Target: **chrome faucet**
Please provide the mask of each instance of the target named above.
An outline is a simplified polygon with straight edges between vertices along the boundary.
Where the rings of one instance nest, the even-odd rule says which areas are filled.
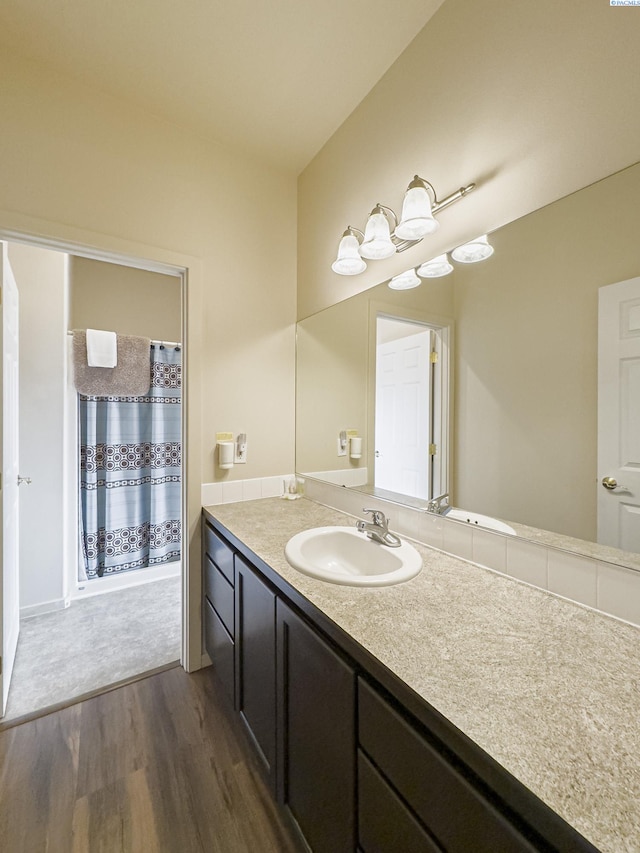
[[[391,547],[400,547],[402,543],[399,537],[388,531],[388,521],[383,512],[371,509],[363,509],[364,513],[371,514],[373,521],[358,520],[356,527],[358,531],[366,533],[369,538],[381,544]]]
[[[449,493],[444,493],[429,500],[427,504],[427,511],[439,514],[443,514],[444,510],[449,507]]]

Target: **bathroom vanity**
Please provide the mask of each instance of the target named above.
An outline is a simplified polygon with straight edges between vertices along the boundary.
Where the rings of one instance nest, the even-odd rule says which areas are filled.
[[[504,853],[520,851],[631,851],[640,849],[639,690],[640,632],[633,627],[433,549],[417,545],[425,563],[421,573],[408,582],[384,588],[338,586],[298,573],[284,559],[284,546],[296,532],[314,527],[355,524],[355,519],[306,499],[293,502],[274,499],[204,508],[203,517],[204,640],[219,683],[246,727],[276,800],[314,853],[425,851]]]

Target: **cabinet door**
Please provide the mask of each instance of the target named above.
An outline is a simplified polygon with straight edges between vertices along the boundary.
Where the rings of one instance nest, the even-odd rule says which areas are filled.
[[[313,853],[352,853],[356,846],[355,831],[355,675],[353,670],[316,631],[278,600],[277,605],[278,627],[278,797],[295,820]]]
[[[216,678],[231,702],[234,702],[235,683],[234,662],[234,645],[233,641],[208,599],[205,597],[203,604],[204,628],[204,639],[205,647],[211,659],[213,668]]]
[[[236,553],[235,559],[236,590],[236,705],[255,742],[273,787],[275,787],[276,723],[276,657],[275,645],[276,635],[276,595]]]

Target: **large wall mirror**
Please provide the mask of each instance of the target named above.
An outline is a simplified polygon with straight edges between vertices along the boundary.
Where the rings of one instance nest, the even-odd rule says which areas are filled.
[[[478,264],[454,264],[454,272],[405,291],[392,291],[386,282],[300,321],[297,338],[296,469],[301,474],[426,509],[429,499],[446,490],[453,506],[508,522],[518,535],[565,547],[570,537],[572,550],[640,568],[640,446],[640,282],[617,288],[610,286],[640,277],[637,200],[640,196],[640,163],[502,227],[490,235],[494,256]],[[380,408],[385,390],[381,375],[385,343],[405,349],[417,345],[419,337],[427,341],[424,357],[412,351],[412,363],[430,373],[420,394],[428,397],[427,409],[405,402],[401,412]],[[384,431],[408,447],[420,435],[430,450],[431,466],[419,487],[413,474],[382,485],[378,481]],[[423,258],[410,258],[415,265],[430,258],[426,238]],[[601,485],[605,476],[617,480],[617,488]],[[600,372],[600,417],[597,410]]]

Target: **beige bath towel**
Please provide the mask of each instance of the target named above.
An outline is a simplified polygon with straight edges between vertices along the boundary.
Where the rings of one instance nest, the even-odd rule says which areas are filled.
[[[113,368],[89,367],[87,363],[86,331],[74,330],[73,338],[74,385],[79,393],[89,396],[111,396],[124,397],[145,395],[149,389],[151,382],[150,349],[150,339],[142,337],[117,335],[117,366]]]

